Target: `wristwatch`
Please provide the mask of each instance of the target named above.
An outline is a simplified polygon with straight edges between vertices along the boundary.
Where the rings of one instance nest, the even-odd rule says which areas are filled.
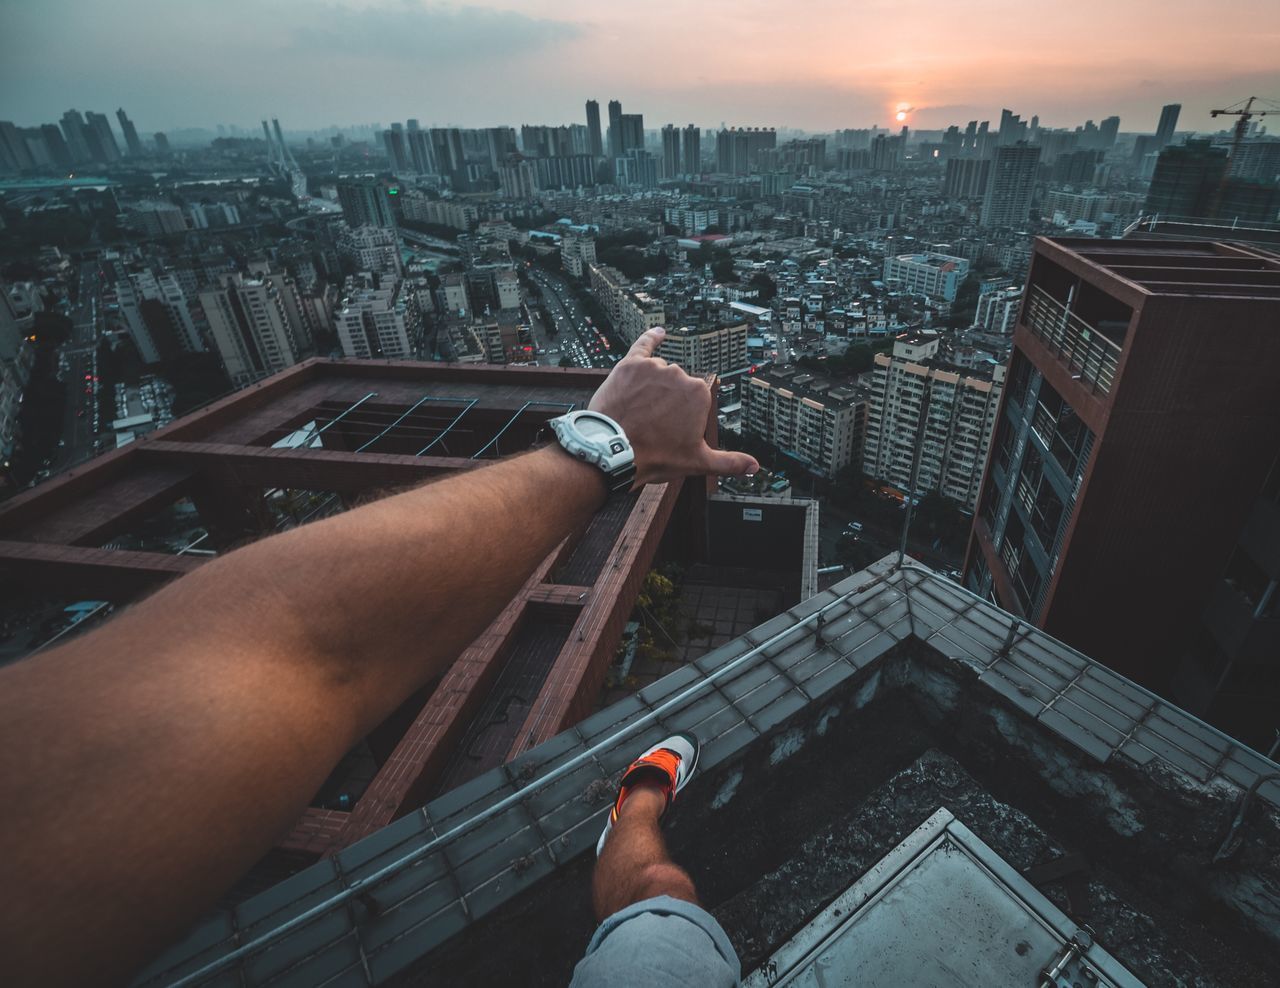
[[[621,427],[612,419],[598,412],[580,409],[552,419],[549,423],[561,446],[571,455],[578,459],[596,466],[604,473],[610,494],[629,490],[635,478],[636,472],[632,447]]]

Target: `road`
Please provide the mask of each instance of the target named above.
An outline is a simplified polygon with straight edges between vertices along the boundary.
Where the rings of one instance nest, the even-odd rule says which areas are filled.
[[[542,303],[556,324],[559,334],[541,345],[548,349],[549,362],[556,363],[561,356],[568,356],[575,366],[583,367],[610,368],[622,355],[619,345],[602,330],[589,322],[580,302],[563,279],[536,266],[528,266],[524,271],[542,292]]]
[[[96,260],[80,264],[78,300],[68,313],[73,323],[70,339],[60,348],[59,377],[67,385],[61,445],[48,468],[53,474],[91,458],[96,452],[98,402],[97,353],[102,318],[100,298],[100,273]]]
[[[819,553],[820,565],[832,565],[839,562],[836,545],[850,522],[857,521],[863,524],[863,529],[858,538],[876,559],[899,549],[901,534],[901,517],[893,527],[886,527],[864,514],[860,514],[836,505],[824,498],[821,505],[819,532]],[[913,538],[909,541],[908,554],[941,573],[960,568],[963,560],[961,556],[950,553],[944,548],[940,551]]]

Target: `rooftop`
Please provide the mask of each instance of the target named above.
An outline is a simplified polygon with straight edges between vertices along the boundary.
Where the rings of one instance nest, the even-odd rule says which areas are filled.
[[[592,931],[589,885],[592,852],[618,777],[636,751],[676,730],[693,730],[703,742],[699,772],[676,806],[667,834],[674,858],[691,869],[704,904],[724,926],[754,984],[781,983],[814,963],[859,984],[914,985],[927,970],[948,983],[1023,986],[1057,962],[1092,967],[1100,984],[1262,985],[1280,944],[1280,767],[1173,706],[912,561],[888,557],[625,699],[228,912],[211,915],[142,974],[139,983],[338,984],[565,984]]]
[[[1048,254],[1054,256],[1060,251],[1075,255],[1093,267],[1153,295],[1165,295],[1249,299],[1280,299],[1280,256],[1261,247],[1221,241],[1195,240],[1174,241],[1137,239],[1111,240],[1056,238],[1048,241],[1041,237],[1040,242],[1059,249]]]

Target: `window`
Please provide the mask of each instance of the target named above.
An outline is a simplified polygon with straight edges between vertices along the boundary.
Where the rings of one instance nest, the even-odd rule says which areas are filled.
[[[1047,555],[1051,555],[1056,543],[1057,532],[1063,515],[1064,505],[1044,471],[1044,461],[1038,448],[1030,442],[1025,453],[1021,472],[1017,480],[1016,497],[1027,513],[1031,526],[1041,546]]]

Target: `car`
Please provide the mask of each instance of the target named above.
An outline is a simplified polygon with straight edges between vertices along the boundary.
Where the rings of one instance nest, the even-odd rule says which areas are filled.
[[[863,526],[861,522],[851,521],[846,527],[846,531],[854,533],[861,533],[863,530]]]

